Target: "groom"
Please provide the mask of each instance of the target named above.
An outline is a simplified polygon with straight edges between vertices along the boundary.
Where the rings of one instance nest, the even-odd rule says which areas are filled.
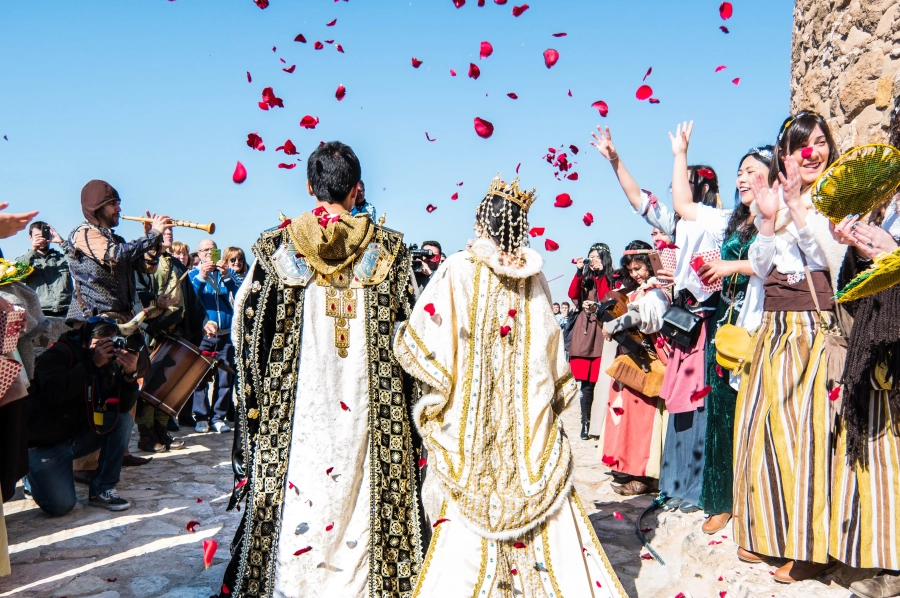
[[[410,283],[411,262],[401,234],[379,226],[366,215],[351,217],[362,170],[353,149],[337,141],[321,145],[308,157],[307,187],[316,207],[263,233],[252,249],[257,258],[236,296],[232,334],[237,356],[236,400],[238,409],[234,454],[236,485],[229,508],[246,499],[243,518],[233,542],[222,591],[222,597],[410,597],[422,563],[422,537],[414,450],[409,416],[413,386],[393,356],[391,337],[396,322],[406,320],[411,310]]]

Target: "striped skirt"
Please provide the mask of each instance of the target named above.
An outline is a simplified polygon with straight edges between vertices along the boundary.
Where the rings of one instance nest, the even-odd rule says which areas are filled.
[[[828,561],[830,522],[831,459],[834,407],[827,397],[824,340],[816,312],[766,312],[754,338],[755,347],[751,363],[743,376],[736,407],[734,451],[734,533],[736,544],[748,550],[770,556],[823,563]]]
[[[900,570],[900,428],[900,414],[891,412],[886,391],[873,391],[870,395],[868,442],[868,463],[865,470],[858,464],[850,464],[846,455],[846,437],[843,429],[838,435],[834,463],[830,552],[833,557],[853,567]]]

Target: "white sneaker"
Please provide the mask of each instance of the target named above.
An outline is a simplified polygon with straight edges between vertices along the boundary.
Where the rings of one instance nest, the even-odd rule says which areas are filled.
[[[219,433],[223,433],[232,431],[232,428],[224,422],[220,421],[213,424],[215,430]]]
[[[198,433],[205,433],[209,432],[209,423],[206,421],[198,421],[195,426],[195,431]]]

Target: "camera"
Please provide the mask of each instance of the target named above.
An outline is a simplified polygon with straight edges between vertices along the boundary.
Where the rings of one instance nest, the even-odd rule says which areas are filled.
[[[135,333],[128,336],[115,336],[110,339],[114,348],[123,350],[134,353],[139,352],[144,346],[143,338],[140,333]]]
[[[433,251],[428,249],[419,249],[418,244],[411,244],[408,248],[410,254],[413,260],[412,269],[415,274],[421,274],[423,271],[423,259],[427,259],[432,257],[435,255]]]
[[[52,233],[49,225],[44,224],[40,227],[41,229],[41,236],[45,239],[49,241],[52,237]]]

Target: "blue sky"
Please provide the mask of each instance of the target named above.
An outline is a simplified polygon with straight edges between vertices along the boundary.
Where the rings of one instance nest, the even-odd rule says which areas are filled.
[[[628,241],[648,238],[649,229],[630,210],[606,161],[588,144],[595,125],[610,125],[619,152],[640,184],[665,200],[673,161],[667,134],[680,120],[696,120],[690,160],[709,163],[719,172],[726,205],[731,205],[737,161],[749,146],[772,142],[789,108],[791,3],[783,0],[735,0],[729,35],[720,32],[719,1],[529,0],[530,9],[517,19],[511,15],[512,1],[503,6],[470,0],[459,10],[448,0],[275,0],[263,11],[250,0],[163,0],[78,2],[51,0],[39,3],[4,3],[0,17],[0,138],[0,195],[15,211],[36,209],[65,236],[81,219],[79,190],[93,177],[108,180],[123,196],[123,213],[135,215],[149,209],[182,219],[216,223],[218,246],[237,245],[247,250],[261,231],[277,224],[279,209],[290,217],[312,207],[305,189],[305,159],[320,141],[341,140],[351,145],[361,160],[369,198],[390,227],[404,232],[409,243],[435,238],[450,252],[463,248],[470,235],[475,207],[498,170],[511,179],[519,162],[521,183],[541,195],[529,218],[561,246],[556,253],[545,253],[542,238],[533,244],[546,258],[545,272],[559,301],[575,268],[569,262],[597,240],[609,243],[616,256]],[[578,181],[557,181],[542,155],[563,144],[578,146]],[[635,92],[648,68],[658,106],[636,100]],[[266,86],[272,86],[286,107],[263,112],[257,105]],[[477,115],[494,123],[495,134],[487,141],[474,135],[473,120]],[[1,244],[8,258],[23,253],[29,244],[23,234]],[[238,187],[230,179],[238,159],[248,168],[248,181]],[[176,228],[176,237],[195,248],[203,233]],[[267,149],[258,153],[245,145],[247,134],[258,131]],[[564,210],[551,207],[556,194],[570,193],[575,205]],[[334,39],[346,52],[313,49],[314,40]],[[548,71],[541,55],[548,47],[560,51],[559,62]],[[273,150],[289,137],[300,153],[291,158]],[[139,223],[122,223],[117,231],[128,239],[140,234]],[[307,113],[321,119],[315,131],[297,126]],[[479,44],[485,39],[494,45],[493,56],[479,61]],[[590,105],[598,99],[610,104],[605,120]],[[482,69],[478,81],[466,77],[470,61]],[[277,169],[277,163],[302,159],[294,170]],[[340,83],[348,90],[341,103],[333,96]],[[596,218],[591,228],[581,222],[587,210]],[[411,57],[425,61],[418,70],[411,67]],[[301,32],[308,44],[292,41]],[[293,75],[281,70],[296,63]]]

